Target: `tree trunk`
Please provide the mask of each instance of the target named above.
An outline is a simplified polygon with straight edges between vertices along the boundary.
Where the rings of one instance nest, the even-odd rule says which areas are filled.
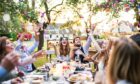
[[[29,4],[28,0],[25,0],[25,4],[27,5],[27,11],[29,11]]]
[[[43,31],[40,27],[39,33],[40,33],[39,37],[39,41],[38,50],[41,50],[44,45],[44,29],[46,29],[48,25],[49,24],[44,22],[43,25]]]
[[[35,0],[32,0],[32,9],[35,9]]]
[[[39,41],[38,50],[41,50],[44,44],[44,30],[41,30],[40,28],[39,33],[40,33],[39,37]]]

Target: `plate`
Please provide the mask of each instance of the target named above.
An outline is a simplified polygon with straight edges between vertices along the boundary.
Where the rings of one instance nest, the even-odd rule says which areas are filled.
[[[70,76],[67,80],[70,82],[73,82],[74,83],[78,81],[86,81],[84,80],[88,81],[92,81],[92,77],[91,77],[86,74],[78,73],[79,74],[74,74]]]

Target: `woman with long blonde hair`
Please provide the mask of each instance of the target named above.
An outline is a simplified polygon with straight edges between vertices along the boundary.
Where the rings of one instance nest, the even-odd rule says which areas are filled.
[[[108,80],[107,84],[140,84],[140,65],[139,67],[140,63],[140,49],[137,44],[130,39],[122,38],[120,40],[116,41],[113,43],[113,47],[112,47],[113,49],[110,55],[108,64],[107,69],[107,77],[108,75],[107,80]]]

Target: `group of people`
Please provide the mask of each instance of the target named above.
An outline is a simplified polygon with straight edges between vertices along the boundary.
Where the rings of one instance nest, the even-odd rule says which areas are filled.
[[[140,60],[140,33],[133,35],[128,38],[129,37],[122,37],[114,39],[110,39],[106,41],[104,41],[102,45],[99,46],[102,48],[102,49],[92,56],[88,53],[89,48],[92,42],[91,36],[89,35],[87,39],[86,43],[84,46],[82,45],[80,37],[75,37],[73,40],[73,45],[75,45],[71,48],[70,48],[68,40],[68,38],[64,37],[60,39],[59,49],[55,49],[57,52],[56,56],[57,54],[58,59],[65,61],[75,60],[76,56],[79,56],[81,63],[85,63],[92,62],[95,64],[96,72],[94,79],[95,84],[139,84],[140,82],[140,66],[139,68]],[[77,52],[78,50],[78,54]]]
[[[89,35],[86,41],[85,45],[82,45],[81,38],[76,36],[73,40],[73,47],[70,47],[69,42],[67,37],[62,37],[60,38],[59,47],[56,47],[54,44],[53,46],[55,50],[55,54],[56,54],[58,60],[70,62],[68,61],[73,60],[75,61],[78,57],[80,62],[83,63],[93,62],[95,65],[96,70],[96,74],[94,77],[94,82],[98,84],[140,84],[140,66],[139,68],[140,60],[140,34],[135,34],[137,35],[133,35],[129,38],[125,38],[125,37],[117,39],[114,40],[110,39],[99,46],[103,49],[97,51],[97,53],[92,56],[88,53],[89,49],[90,46],[93,40],[91,35]],[[22,82],[22,79],[17,74],[22,72],[24,74],[29,73],[36,69],[36,68],[33,63],[34,62],[36,61],[36,57],[43,55],[43,51],[41,50],[34,53],[35,48],[38,46],[39,42],[39,38],[37,33],[36,31],[34,36],[35,40],[32,46],[28,47],[23,45],[24,37],[24,33],[20,36],[16,43],[16,47],[7,37],[0,37],[0,82],[4,82],[17,83]]]
[[[34,51],[37,46],[38,48],[39,40],[39,35],[37,33],[39,32],[35,32],[34,37],[35,40],[34,41],[33,45],[28,47],[23,44],[23,42],[25,38],[25,33],[22,33],[18,40],[16,42],[16,44],[15,44],[6,37],[5,36],[1,37],[0,38],[0,84],[1,82],[11,84],[19,83],[23,81],[20,77],[24,76],[27,73],[29,73],[35,70],[36,68],[33,63],[34,62],[35,62],[37,57],[40,56],[42,56],[44,54],[43,50],[42,50],[35,52]]]

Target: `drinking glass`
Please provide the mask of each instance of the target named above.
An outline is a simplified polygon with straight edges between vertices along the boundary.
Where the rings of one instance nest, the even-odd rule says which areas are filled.
[[[75,60],[78,64],[80,61],[80,55],[78,53],[76,57],[75,56]]]

